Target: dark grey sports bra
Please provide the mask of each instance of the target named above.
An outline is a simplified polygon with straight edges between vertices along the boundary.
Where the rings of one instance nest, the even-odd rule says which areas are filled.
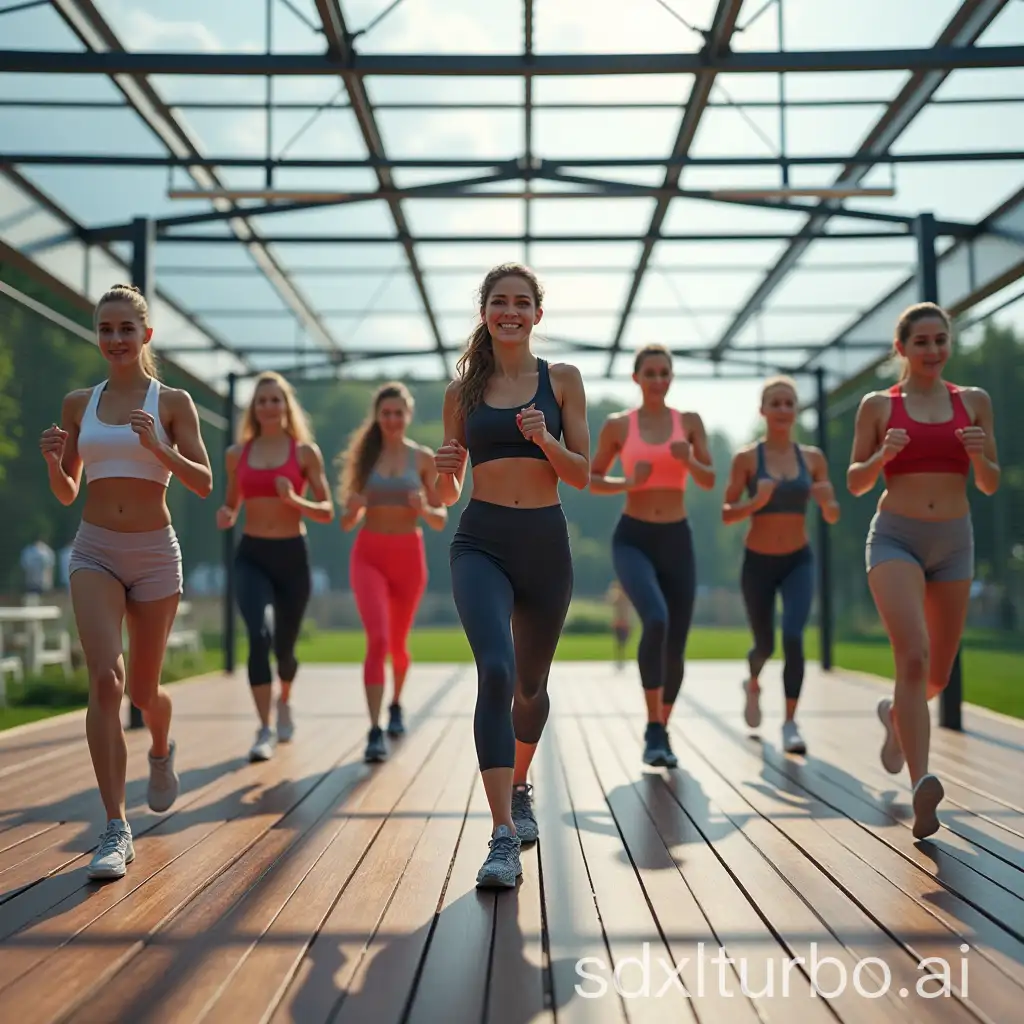
[[[375,466],[367,478],[364,491],[367,507],[384,506],[407,506],[409,495],[421,489],[422,485],[416,465],[416,450],[409,447],[407,461],[402,473],[396,476],[386,476],[381,474]]]
[[[797,477],[790,479],[777,479],[776,486],[768,503],[752,515],[778,513],[802,514],[806,511],[812,482],[810,474],[806,466],[799,444],[794,444],[798,470]],[[748,483],[748,493],[752,498],[756,493],[759,479],[772,479],[766,468],[763,443],[758,443],[757,448],[757,466],[755,474]]]

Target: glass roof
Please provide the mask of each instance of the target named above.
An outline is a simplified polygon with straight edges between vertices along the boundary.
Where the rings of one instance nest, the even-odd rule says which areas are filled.
[[[131,247],[124,226],[141,216],[157,222],[158,349],[219,389],[225,376],[342,354],[349,374],[447,375],[473,326],[478,283],[490,265],[516,259],[533,265],[547,290],[541,335],[550,351],[579,365],[596,395],[627,387],[634,349],[662,342],[680,353],[680,378],[708,378],[698,390],[717,416],[764,371],[804,372],[823,365],[831,387],[873,365],[885,351],[899,303],[917,298],[915,217],[928,212],[938,218],[940,300],[958,312],[999,299],[1024,276],[1024,137],[1007,130],[1024,116],[1024,4],[1003,0],[858,1],[854,6],[798,0],[634,0],[627,15],[615,0],[270,0],[58,1],[0,12],[2,49],[64,54],[108,48],[207,62],[210,72],[115,76],[16,69],[0,61],[0,238],[88,297],[129,273]],[[346,79],[334,74],[237,75],[220,58],[256,55],[321,57],[334,29],[320,19],[333,10],[359,57],[391,60]],[[786,73],[726,69],[675,73],[663,55],[691,62],[707,42],[715,52],[783,58]],[[990,67],[915,71],[923,52],[936,46],[1019,48]],[[905,50],[906,67],[811,70],[868,51]],[[456,64],[483,55],[516,62],[518,74]],[[207,169],[168,165],[171,149],[217,161]],[[820,192],[840,183],[878,192],[828,200]],[[533,61],[561,60],[568,72],[523,75]],[[371,155],[398,165],[376,169],[364,163]],[[686,165],[666,166],[673,151]]]

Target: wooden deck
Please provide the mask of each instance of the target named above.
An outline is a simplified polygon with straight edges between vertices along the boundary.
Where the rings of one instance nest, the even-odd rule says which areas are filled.
[[[739,664],[691,663],[674,727],[678,770],[645,770],[640,762],[641,698],[634,667],[558,663],[551,678],[552,715],[533,770],[541,841],[523,852],[523,880],[517,892],[478,895],[472,883],[486,850],[490,819],[475,769],[472,730],[474,676],[469,667],[416,666],[405,697],[410,730],[387,763],[370,769],[361,763],[365,724],[358,667],[305,667],[296,688],[297,737],[268,764],[246,763],[254,724],[245,680],[213,677],[174,686],[182,795],[170,814],[154,815],[145,807],[146,735],[130,734],[129,803],[137,856],[124,881],[88,884],[84,869],[102,823],[80,715],[0,735],[0,998],[6,1021],[31,1022],[424,1022],[450,1024],[553,1022],[914,1022],[1019,1021],[1024,988],[1024,726],[967,708],[965,735],[935,730],[932,767],[946,783],[942,830],[928,842],[911,838],[906,777],[889,777],[878,764],[877,683],[859,676],[809,674],[802,719],[809,756],[785,757],[779,747],[781,692],[777,668],[766,674],[765,722],[758,741],[742,726]]]

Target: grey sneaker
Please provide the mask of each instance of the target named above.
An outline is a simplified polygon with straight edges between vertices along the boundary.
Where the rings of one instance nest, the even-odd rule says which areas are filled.
[[[904,768],[905,760],[892,719],[893,700],[884,697],[878,702],[877,709],[878,716],[886,732],[885,739],[881,751],[881,761],[885,769],[891,774],[897,774]]]
[[[279,698],[277,704],[277,719],[276,726],[277,740],[282,743],[290,742],[294,733],[295,729],[290,707],[289,703],[285,703]]]
[[[522,874],[520,861],[521,839],[517,836],[513,836],[508,826],[500,825],[489,842],[489,853],[477,876],[476,884],[478,888],[514,888],[517,878]]]
[[[105,830],[100,837],[100,844],[90,863],[88,870],[88,878],[92,880],[114,880],[124,877],[126,873],[126,865],[134,860],[135,854],[130,827],[127,822],[119,819],[113,819],[108,822]]]
[[[913,791],[912,801],[915,818],[912,831],[915,838],[923,839],[938,831],[940,824],[937,814],[937,807],[944,796],[944,789],[938,778],[930,773],[920,778]]]
[[[806,745],[800,733],[796,721],[790,720],[783,723],[782,731],[783,750],[788,753],[801,754],[806,754]]]
[[[751,680],[748,678],[743,685],[746,701],[744,711],[744,718],[748,728],[755,729],[761,725],[762,717],[760,703],[760,689],[751,686]]]
[[[530,783],[512,786],[511,812],[517,835],[522,843],[535,842],[539,835],[539,828],[532,809],[532,794],[533,786]]]
[[[255,741],[249,753],[250,761],[266,761],[272,759],[274,752],[274,743],[275,737],[273,729],[268,726],[263,726],[257,732]]]
[[[378,763],[387,760],[388,753],[384,738],[383,730],[378,726],[373,726],[368,733],[368,739],[364,754],[364,761],[368,763]]]
[[[174,803],[178,795],[180,782],[174,767],[176,741],[170,741],[168,754],[158,759],[149,754],[150,775],[148,789],[148,804],[152,810],[159,813],[168,810]]]

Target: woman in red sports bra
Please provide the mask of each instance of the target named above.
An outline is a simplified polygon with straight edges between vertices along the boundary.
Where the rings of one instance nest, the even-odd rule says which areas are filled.
[[[239,441],[226,452],[227,484],[225,502],[216,515],[219,529],[232,529],[242,503],[246,507],[245,527],[235,558],[237,600],[249,637],[248,676],[260,724],[250,755],[250,760],[269,760],[276,741],[289,742],[295,730],[290,707],[291,688],[299,667],[294,652],[312,586],[304,517],[329,524],[334,512],[321,455],[291,385],[276,372],[260,374],[239,430]],[[270,656],[273,647],[280,681],[276,731],[271,726],[272,674]],[[273,627],[267,623],[267,609],[273,609]],[[312,501],[304,496],[308,488],[312,493]]]
[[[913,788],[914,836],[922,839],[940,828],[936,809],[944,794],[940,781],[928,771],[930,721],[927,701],[939,694],[948,683],[965,624],[974,569],[973,533],[966,480],[973,465],[975,486],[986,495],[994,494],[1000,482],[990,397],[982,388],[952,386],[941,374],[950,354],[950,318],[937,304],[923,303],[908,308],[897,322],[894,349],[904,364],[900,381],[890,389],[866,395],[859,406],[847,482],[850,492],[859,497],[873,489],[881,472],[886,482],[865,544],[868,581],[878,611],[889,635],[895,663],[895,698],[880,700],[877,711],[886,733],[880,757],[886,770],[897,775],[906,763]]]
[[[671,354],[663,346],[647,346],[636,354],[633,377],[643,395],[640,408],[610,416],[603,426],[591,465],[591,492],[601,494],[626,493],[625,507],[613,535],[612,552],[616,575],[642,621],[638,663],[648,718],[643,759],[649,765],[671,767],[676,765],[666,725],[683,680],[685,647],[692,616],[696,587],[695,557],[685,502],[685,489],[689,476],[703,489],[712,489],[715,479],[703,424],[698,414],[668,408],[665,399],[673,379]],[[607,474],[618,457],[625,475],[615,479]]]

